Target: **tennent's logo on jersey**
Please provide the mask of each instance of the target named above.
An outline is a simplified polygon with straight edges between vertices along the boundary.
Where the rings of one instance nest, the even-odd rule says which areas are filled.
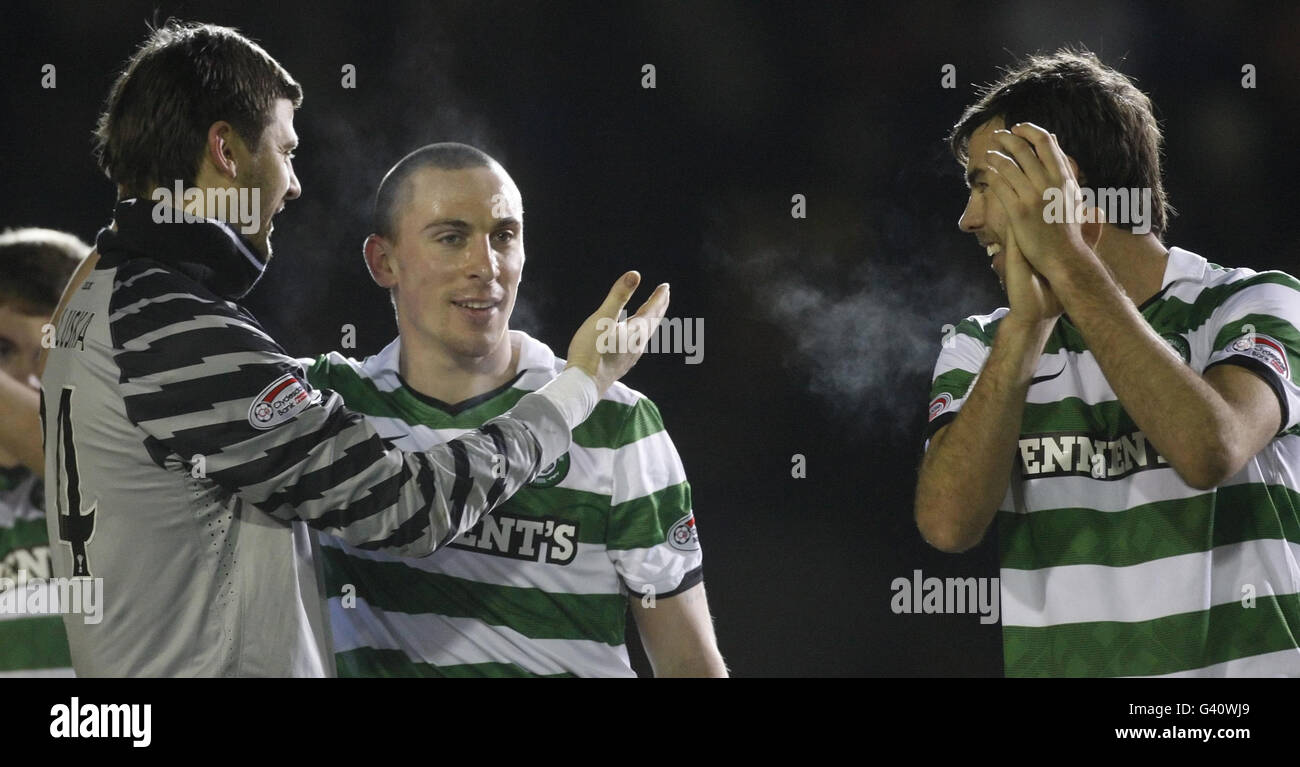
[[[25,548],[16,548],[5,555],[0,561],[0,591],[4,590],[8,580],[13,580],[15,586],[23,586],[28,578],[45,579],[53,577],[52,556],[49,546],[43,544]]]
[[[309,392],[304,384],[292,373],[287,373],[265,388],[256,398],[250,407],[248,417],[250,425],[259,430],[271,429],[291,419],[313,402],[319,399],[319,392]]]
[[[1095,438],[1084,432],[1063,432],[1021,436],[1018,445],[1024,479],[1066,476],[1084,476],[1105,480],[1117,480],[1139,471],[1168,467],[1167,461],[1145,437],[1140,430],[1113,439]]]
[[[668,533],[667,541],[673,548],[683,551],[694,551],[700,548],[698,534],[693,513],[690,513],[675,523]]]
[[[1280,342],[1269,336],[1258,334],[1249,334],[1238,338],[1228,345],[1224,351],[1231,354],[1244,355],[1263,363],[1285,379],[1290,379],[1289,366],[1285,349]]]
[[[549,564],[568,565],[575,559],[578,527],[575,523],[553,517],[523,518],[499,511],[494,514],[483,518],[479,523],[447,545],[453,548],[511,558]]]

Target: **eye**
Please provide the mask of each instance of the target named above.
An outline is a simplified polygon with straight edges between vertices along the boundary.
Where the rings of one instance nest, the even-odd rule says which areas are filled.
[[[436,241],[440,243],[451,247],[455,247],[464,243],[465,238],[463,234],[458,232],[448,232],[436,237]]]
[[[494,238],[499,242],[506,243],[514,240],[517,236],[513,230],[507,229],[494,233]]]
[[[0,338],[0,359],[8,360],[17,350],[15,344],[7,338]]]

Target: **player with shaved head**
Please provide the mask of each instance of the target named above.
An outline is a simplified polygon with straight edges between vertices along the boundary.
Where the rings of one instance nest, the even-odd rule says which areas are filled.
[[[606,391],[591,418],[574,432],[573,445],[493,514],[455,539],[435,558],[415,560],[358,548],[325,536],[323,558],[340,676],[629,676],[633,674],[623,637],[629,604],[655,673],[660,676],[722,676],[727,672],[717,648],[703,583],[701,552],[685,470],[653,402],[618,383]],[[425,146],[402,159],[384,178],[375,199],[374,232],[365,240],[364,257],[374,280],[391,293],[400,335],[382,351],[360,363],[332,353],[308,369],[311,384],[339,392],[349,407],[368,415],[381,434],[403,449],[424,450],[484,424],[556,377],[566,364],[543,343],[508,326],[525,262],[523,197],[501,164],[472,146],[448,143]]]

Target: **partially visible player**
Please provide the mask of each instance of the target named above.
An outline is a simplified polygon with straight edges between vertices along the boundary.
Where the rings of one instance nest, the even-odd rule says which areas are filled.
[[[392,448],[364,418],[305,382],[305,372],[240,304],[271,259],[272,219],[302,192],[291,160],[298,141],[292,119],[303,94],[297,82],[267,52],[232,29],[210,25],[170,24],[152,33],[115,81],[97,132],[100,165],[119,190],[112,226],[100,231],[94,252],[68,288],[53,320],[57,332],[42,373],[49,530],[56,576],[90,579],[103,588],[99,622],[64,621],[78,675],[203,676],[326,676],[334,672],[313,529],[325,529],[358,546],[425,556],[473,525],[568,449],[571,429],[586,419],[601,393],[634,364],[640,349],[601,354],[596,346],[600,320],[615,317],[640,280],[629,271],[573,338],[570,368],[509,412],[452,442],[414,453]],[[667,307],[666,285],[627,324],[651,326]],[[184,213],[167,203],[166,189],[185,188]]]
[[[1083,52],[1033,56],[986,90],[959,120],[949,140],[971,190],[958,226],[974,237],[1004,286],[1010,307],[964,320],[939,354],[931,394],[929,440],[916,491],[916,520],[924,538],[942,550],[962,551],[976,544],[997,517],[1001,555],[1001,606],[1006,674],[1013,676],[1300,676],[1300,320],[1300,281],[1282,272],[1223,267],[1161,241],[1169,221],[1159,162],[1161,133],[1149,100],[1127,77]]]
[[[576,430],[571,448],[489,517],[449,544],[437,557],[415,560],[354,548],[324,535],[324,565],[340,676],[633,676],[625,645],[625,619],[629,603],[657,676],[726,676],[703,589],[701,553],[685,470],[653,402],[619,383],[607,391],[591,417]],[[508,326],[525,262],[523,197],[503,167],[483,152],[459,143],[429,145],[403,158],[385,177],[377,193],[373,231],[364,244],[365,259],[375,282],[391,291],[400,336],[378,354],[359,362],[330,353],[307,370],[311,384],[340,393],[349,407],[369,415],[383,436],[404,449],[423,450],[459,435],[510,409],[520,398],[553,380],[566,364],[544,344]]]
[[[72,668],[63,621],[57,614],[32,614],[29,606],[56,606],[58,593],[48,588],[47,580],[51,575],[51,559],[44,510],[43,459],[38,411],[39,389],[36,368],[45,328],[67,282],[91,247],[73,235],[48,229],[26,228],[0,232],[0,676],[71,676]]]

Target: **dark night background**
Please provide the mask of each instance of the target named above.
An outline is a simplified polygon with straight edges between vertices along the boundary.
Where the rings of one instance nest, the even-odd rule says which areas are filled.
[[[1178,214],[1166,239],[1219,263],[1300,271],[1296,217],[1300,98],[1300,5],[1094,3],[708,3],[441,2],[420,4],[124,2],[111,4],[35,3],[6,7],[0,26],[0,75],[5,107],[0,126],[0,226],[37,225],[69,230],[89,241],[109,217],[114,192],[90,157],[90,132],[115,73],[145,35],[145,21],[170,17],[235,26],[259,42],[302,83],[307,97],[294,123],[302,141],[295,165],[305,192],[276,219],[275,261],[248,304],[288,351],[305,357],[339,347],[343,324],[356,326],[358,358],[376,351],[396,333],[386,294],[371,283],[360,257],[370,201],[382,173],[406,152],[435,140],[475,143],[502,161],[524,193],[529,258],[514,323],[563,353],[570,336],[624,268],[639,268],[648,283],[672,282],[671,317],[704,318],[704,362],[688,366],[681,355],[647,355],[625,381],[655,399],[688,468],[704,545],[708,591],[722,651],[734,675],[1000,675],[1000,630],[971,616],[894,615],[889,608],[894,577],[997,575],[994,534],[972,553],[952,557],[927,548],[913,526],[911,505],[929,382],[944,325],[1002,304],[984,252],[956,228],[966,190],[941,138],[981,84],[1020,55],[1080,42],[1135,79],[1153,99],[1166,130],[1167,189]],[[42,65],[56,65],[57,88],[41,88]],[[807,219],[790,217],[794,194],[806,195]],[[341,88],[342,65],[356,65],[356,89]],[[807,478],[791,477],[792,455],[806,456]],[[641,88],[644,64],[656,66],[656,89]],[[945,64],[955,66],[957,88],[940,87]],[[1245,64],[1256,66],[1257,88],[1241,87]]]

